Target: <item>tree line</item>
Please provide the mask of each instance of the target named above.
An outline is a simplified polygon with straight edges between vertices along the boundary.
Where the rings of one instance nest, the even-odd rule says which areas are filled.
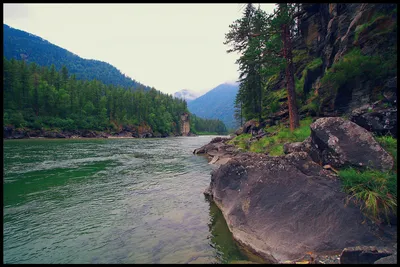
[[[17,128],[76,130],[84,129],[102,131],[118,131],[127,126],[150,126],[153,132],[163,135],[179,134],[181,125],[180,115],[188,111],[186,101],[176,98],[171,95],[162,93],[154,88],[149,90],[126,88],[119,86],[105,84],[97,80],[78,80],[75,75],[70,75],[68,69],[64,66],[58,72],[53,64],[48,67],[13,59],[9,60],[3,57],[3,125],[12,125]],[[194,118],[192,124],[192,132],[205,131],[204,124],[208,125],[207,130],[220,133],[223,123],[215,120],[204,120],[191,114]]]
[[[220,120],[218,119],[205,119],[198,117],[194,114],[191,114],[190,119],[190,123],[191,131],[196,134],[202,133],[213,134],[226,134],[228,131],[225,124]]]

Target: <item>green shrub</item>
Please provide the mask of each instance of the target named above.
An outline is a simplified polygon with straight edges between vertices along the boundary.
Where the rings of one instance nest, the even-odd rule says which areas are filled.
[[[304,89],[304,87],[305,75],[302,75],[301,79],[297,79],[299,78],[295,77],[295,89],[296,95],[301,97],[303,93]]]
[[[316,58],[307,65],[306,69],[313,70],[314,70],[322,65],[323,63],[322,59],[319,57],[317,58]]]
[[[232,139],[233,140],[228,141],[228,144],[230,144],[234,145],[239,148],[247,151],[249,148],[250,138],[253,136],[250,134],[241,134]]]
[[[311,111],[318,115],[320,106],[319,99],[319,98],[314,96],[315,97],[310,97],[307,99],[308,103],[304,104],[306,105],[301,106],[299,110],[302,111]]]
[[[375,137],[375,139],[387,152],[391,154],[394,160],[394,170],[397,170],[397,139],[391,136],[379,136]]]
[[[381,13],[377,13],[372,16],[372,17],[368,22],[361,25],[358,25],[355,30],[355,34],[354,39],[356,41],[358,41],[360,34],[367,30],[367,28],[374,24],[375,23],[379,23],[378,20],[381,20],[387,18],[387,15],[385,15]],[[392,29],[387,29],[387,30],[382,32],[382,33],[386,32]]]
[[[10,120],[8,112],[4,112],[3,115],[3,126],[8,125],[10,124]]]
[[[361,32],[363,32],[369,25],[368,23],[364,23],[366,24],[359,25],[356,27],[355,32],[355,36],[354,40],[357,41]]]
[[[270,144],[270,140],[267,139],[269,138],[264,137],[260,139],[251,143],[250,150],[252,152],[261,153],[265,153],[266,151],[266,147]]]
[[[283,149],[283,144],[279,144],[272,146],[269,150],[269,155],[272,156],[280,156],[284,154]]]
[[[292,51],[293,55],[293,62],[296,63],[305,61],[309,59],[309,56],[307,51],[305,50],[294,50]]]
[[[269,113],[273,113],[278,111],[280,107],[280,100],[285,99],[287,96],[287,92],[286,88],[282,88],[282,89],[276,91],[268,92],[267,93],[265,97],[265,103],[267,103],[266,106],[269,111]]]
[[[10,116],[9,114],[9,123],[15,126],[15,128],[25,127],[27,123],[24,118],[21,112],[12,112]]]
[[[304,85],[308,70],[314,70],[320,66],[321,66],[323,62],[321,58],[315,58],[315,59],[308,63],[302,72],[302,75],[300,79],[299,80],[296,76],[295,79],[295,91],[297,96],[302,97],[303,97],[304,91]]]
[[[338,88],[356,77],[363,76],[372,80],[376,79],[380,69],[379,66],[382,62],[378,56],[364,56],[359,48],[355,48],[345,55],[343,57],[340,61],[332,65],[332,66],[324,75],[321,80],[321,86],[326,86],[327,85],[331,87],[332,91],[331,93],[336,94]]]
[[[251,134],[242,134],[227,142],[230,144],[232,144],[242,149],[247,151],[247,150],[258,153],[267,153],[272,156],[276,156],[283,155],[283,144],[289,142],[301,142],[305,140],[311,133],[310,129],[310,125],[312,122],[312,118],[306,118],[300,121],[300,127],[296,128],[292,133],[289,128],[288,128],[283,125],[277,125],[265,128],[265,131],[269,133],[276,133],[273,135],[264,137],[256,141],[250,142]]]
[[[378,223],[384,222],[382,216],[384,216],[388,222],[390,213],[397,214],[397,175],[389,172],[385,173],[374,170],[360,171],[350,168],[338,171],[341,179],[344,191],[350,194],[348,201],[352,199],[359,204],[364,214],[372,220]]]

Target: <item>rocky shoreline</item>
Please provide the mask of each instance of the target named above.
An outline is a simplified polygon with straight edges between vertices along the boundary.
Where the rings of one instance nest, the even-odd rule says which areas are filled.
[[[133,129],[123,129],[122,131],[114,132],[106,132],[87,130],[60,131],[54,130],[43,130],[21,129],[16,129],[10,126],[3,126],[3,139],[32,139],[36,138],[59,139],[68,139],[91,138],[163,138],[173,136],[180,136],[179,134],[169,135],[163,135],[158,133],[154,133],[150,130],[142,131],[137,131]],[[188,136],[196,136],[195,134],[189,133]]]
[[[397,262],[397,216],[393,216],[390,221],[391,225],[383,224],[377,225],[367,220],[356,203],[348,202],[348,195],[341,190],[341,183],[334,169],[344,166],[353,166],[359,168],[374,168],[384,171],[393,167],[393,158],[375,141],[370,132],[352,122],[339,117],[318,118],[311,126],[311,135],[304,142],[285,144],[284,155],[275,157],[260,153],[242,152],[228,143],[226,138],[215,138],[208,144],[193,151],[193,153],[207,155],[211,164],[220,165],[212,172],[210,185],[203,193],[215,202],[221,210],[234,237],[239,243],[253,253],[261,257],[268,263],[364,263]]]

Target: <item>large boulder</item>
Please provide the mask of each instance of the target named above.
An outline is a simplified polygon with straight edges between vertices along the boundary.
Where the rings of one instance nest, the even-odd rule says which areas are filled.
[[[334,167],[350,166],[355,167],[365,167],[374,168],[382,171],[386,171],[392,169],[394,161],[392,156],[383,149],[375,140],[370,132],[354,123],[339,117],[329,117],[325,118],[320,118],[310,125],[311,131],[311,150],[310,154],[313,160],[324,165],[328,164]]]
[[[304,152],[294,152],[287,155],[278,157],[271,157],[263,154],[249,153],[241,153],[231,158],[228,162],[212,172],[211,183],[205,194],[209,194],[221,210],[234,237],[241,244],[270,263],[279,263],[300,258],[310,251],[318,255],[323,254],[327,251],[340,250],[348,246],[369,245],[380,245],[381,240],[377,239],[366,224],[361,223],[365,219],[359,208],[353,204],[345,205],[347,195],[341,189],[340,182],[335,175],[311,160],[308,154]]]

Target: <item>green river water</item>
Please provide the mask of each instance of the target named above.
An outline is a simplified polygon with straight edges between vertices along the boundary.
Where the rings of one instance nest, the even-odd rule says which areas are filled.
[[[210,172],[215,166],[209,165],[205,157],[192,155],[192,151],[209,142],[214,136],[199,136],[156,139],[51,139],[4,140],[3,145],[3,263],[224,263],[247,259],[233,240],[222,214],[216,206],[205,198],[203,192],[210,182]]]

